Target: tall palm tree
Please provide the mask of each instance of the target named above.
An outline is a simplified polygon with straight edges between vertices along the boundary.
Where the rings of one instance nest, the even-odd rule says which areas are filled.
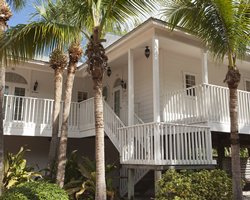
[[[95,0],[91,1],[63,0],[64,14],[71,18],[71,27],[68,27],[68,30],[59,28],[65,28],[61,24],[60,26],[52,20],[50,23],[45,25],[37,22],[33,22],[29,26],[21,27],[17,27],[10,32],[5,39],[9,42],[0,49],[0,55],[1,57],[8,52],[15,57],[19,56],[25,58],[34,56],[34,52],[39,53],[43,52],[43,48],[49,46],[52,41],[52,46],[59,42],[64,41],[69,38],[62,33],[72,33],[72,39],[76,38],[75,35],[80,29],[89,41],[87,52],[89,69],[89,72],[92,77],[95,87],[95,99],[96,145],[96,163],[97,167],[96,186],[96,199],[106,199],[106,193],[104,167],[104,138],[102,96],[102,80],[107,64],[107,58],[103,47],[101,43],[104,41],[102,38],[107,31],[113,31],[122,30],[126,24],[132,25],[126,22],[129,18],[131,23],[140,20],[142,15],[152,11],[157,1],[135,0],[130,1],[118,0]],[[28,36],[33,39],[31,49],[26,48]],[[19,44],[18,48],[14,48],[17,44]],[[73,33],[70,31],[75,30]],[[53,29],[54,26],[57,29]]]
[[[50,176],[53,180],[52,174],[53,176],[52,172],[55,167],[56,159],[58,144],[59,123],[59,118],[61,103],[62,92],[63,80],[63,73],[65,68],[67,64],[67,57],[63,52],[63,51],[57,48],[51,54],[49,63],[51,68],[54,69],[54,99],[52,123],[52,135],[50,145],[48,160],[48,166],[50,170]]]
[[[155,2],[153,1],[136,0],[132,1],[114,0],[97,0],[80,2],[78,1],[72,0],[69,1],[72,6],[77,24],[86,28],[91,34],[87,47],[86,53],[87,57],[88,71],[92,78],[94,87],[94,98],[95,120],[96,145],[95,149],[96,165],[96,192],[95,199],[106,200],[106,194],[105,171],[104,127],[103,110],[102,87],[104,73],[107,67],[107,63],[108,59],[105,52],[102,42],[106,40],[101,39],[111,27],[114,29],[120,30],[127,21],[129,17],[138,17],[139,14],[148,13],[152,10]]]
[[[32,15],[38,20],[26,25],[19,25],[9,30],[1,43],[1,56],[6,64],[9,65],[9,60],[5,58],[10,54],[14,59],[14,61],[20,61],[33,58],[38,55],[42,55],[47,52],[57,49],[51,54],[50,65],[55,71],[55,75],[54,79],[55,87],[54,97],[55,101],[53,109],[52,135],[48,158],[48,166],[51,170],[56,168],[55,164],[58,147],[59,116],[62,91],[62,74],[67,62],[67,58],[62,53],[60,49],[64,47],[65,48],[74,40],[79,36],[79,32],[77,32],[77,28],[69,25],[64,13],[65,9],[59,0],[53,3],[51,0],[43,2],[39,5],[35,5],[37,11]],[[50,173],[50,177],[54,174]]]
[[[164,12],[167,17],[171,27],[174,28],[178,25],[184,28],[200,38],[211,52],[213,53],[214,57],[222,59],[227,58],[228,62],[228,70],[224,82],[226,82],[228,86],[230,95],[229,102],[231,129],[231,133],[232,165],[233,187],[233,198],[236,200],[242,200],[241,174],[240,171],[240,156],[239,152],[240,148],[238,129],[238,103],[237,90],[241,76],[237,67],[236,62],[237,58],[242,59],[246,55],[247,49],[247,45],[249,45],[250,21],[250,0],[240,0],[242,1],[234,0],[174,0],[172,1],[166,1]]]
[[[77,64],[82,55],[83,51],[81,47],[79,42],[76,42],[71,44],[68,51],[69,55],[69,63],[67,69],[67,78],[65,86],[64,102],[63,115],[61,130],[60,141],[59,145],[58,158],[58,162],[56,179],[56,183],[62,188],[64,184],[65,171],[66,161],[67,140],[68,136],[68,121],[71,103],[72,94],[74,79],[77,68]]]
[[[0,39],[1,39],[8,26],[7,21],[11,18],[12,14],[10,7],[12,5],[13,9],[18,10],[22,8],[25,4],[26,0],[10,0],[6,2],[5,0],[0,0]],[[3,163],[4,159],[4,144],[3,140],[4,140],[3,120],[3,108],[4,107],[0,106],[0,197],[2,193],[2,187],[3,187],[2,183],[4,171],[4,167]],[[5,66],[4,68],[3,63],[1,60],[0,65],[0,105],[3,105],[3,101],[5,85]]]

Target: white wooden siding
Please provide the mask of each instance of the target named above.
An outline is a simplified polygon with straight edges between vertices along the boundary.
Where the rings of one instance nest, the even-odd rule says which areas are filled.
[[[152,122],[153,118],[153,90],[152,69],[151,64],[152,66],[152,62],[151,58],[147,59],[145,57],[141,59],[137,59],[135,63],[135,71],[134,69],[135,76],[134,74],[135,80],[134,84],[135,86],[135,103],[138,104],[138,114],[141,119],[145,122]]]

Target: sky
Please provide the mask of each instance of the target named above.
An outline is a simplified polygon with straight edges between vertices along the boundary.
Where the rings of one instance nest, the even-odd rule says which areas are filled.
[[[11,18],[8,23],[9,26],[14,26],[18,24],[20,24],[27,23],[30,17],[30,14],[34,12],[35,8],[34,10],[33,3],[35,1],[31,0],[27,0],[26,6],[22,10],[17,12],[13,11],[11,12],[13,12],[13,16]]]

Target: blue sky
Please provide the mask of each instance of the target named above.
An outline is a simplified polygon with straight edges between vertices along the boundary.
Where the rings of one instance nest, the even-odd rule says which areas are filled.
[[[27,23],[27,22],[29,19],[30,18],[30,14],[34,12],[33,2],[35,1],[28,0],[26,4],[25,8],[24,8],[20,11],[17,12],[13,11],[13,15],[9,21],[8,24],[10,26],[14,26],[21,23],[24,24],[22,23]]]

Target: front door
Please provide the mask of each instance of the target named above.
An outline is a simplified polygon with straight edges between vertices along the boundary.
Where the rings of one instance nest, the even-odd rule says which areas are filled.
[[[25,99],[21,98],[25,96],[25,88],[17,87],[15,87],[14,90],[14,96],[16,96],[14,108],[15,112],[14,113],[14,120],[22,120],[23,116],[23,109],[24,105],[23,107],[24,100]]]
[[[120,117],[121,103],[121,88],[120,86],[115,88],[114,89],[114,94],[113,92],[114,96],[114,111],[116,114],[116,115]]]
[[[22,120],[23,116],[24,104],[24,100],[22,97],[26,96],[25,95],[26,88],[22,86],[14,86],[16,85],[6,83],[5,90],[5,94],[8,95],[12,95],[12,97],[10,98],[8,98],[8,102],[5,103],[8,105],[4,105],[11,109],[11,115],[13,120]]]

